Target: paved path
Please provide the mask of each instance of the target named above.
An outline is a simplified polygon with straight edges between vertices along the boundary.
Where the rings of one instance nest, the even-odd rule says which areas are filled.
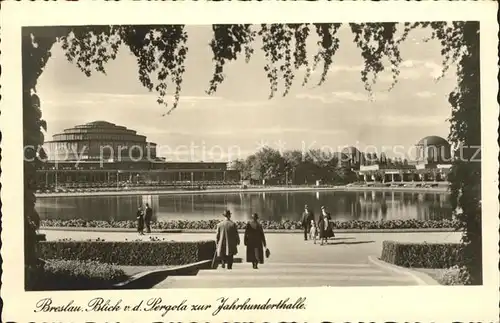
[[[197,276],[185,277],[171,277],[159,284],[156,288],[249,287],[346,286],[379,286],[402,285],[416,285],[417,281],[404,274],[391,271],[373,264],[369,261],[369,257],[379,257],[382,250],[382,244],[384,240],[392,240],[404,242],[459,242],[461,233],[451,232],[440,233],[339,233],[326,245],[322,246],[311,241],[304,241],[302,234],[266,234],[267,243],[272,255],[259,270],[252,269],[249,263],[235,263],[232,271],[221,269],[200,271]],[[92,232],[41,230],[47,234],[47,240],[55,240],[65,238],[70,238],[76,240],[103,238],[109,241],[117,241],[141,239],[146,240],[150,238],[130,232]],[[214,239],[214,234],[200,233],[179,233],[161,234],[152,235],[164,240],[189,241]],[[239,245],[237,257],[245,258],[245,246]]]
[[[218,288],[273,287],[310,287],[333,286],[394,286],[417,285],[416,281],[411,277],[401,274],[397,274],[368,263],[333,264],[315,263],[280,263],[270,262],[260,266],[258,270],[253,269],[249,263],[234,264],[232,270],[219,268],[215,270],[202,270],[195,276],[171,276],[153,288]]]

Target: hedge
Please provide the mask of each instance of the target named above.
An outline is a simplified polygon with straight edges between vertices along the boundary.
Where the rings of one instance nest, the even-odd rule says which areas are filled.
[[[461,245],[458,243],[404,243],[392,241],[384,241],[382,251],[381,260],[385,261],[392,264],[404,267],[423,268],[449,268],[462,263]]]
[[[172,241],[59,241],[47,241],[39,243],[41,258],[48,259],[85,260],[92,260],[104,263],[129,266],[152,266],[175,265],[183,265],[197,262],[212,259],[215,251],[215,241],[178,242]]]
[[[407,220],[369,221],[350,220],[352,221],[334,221],[334,227],[337,229],[416,229],[427,228],[431,229],[442,228],[457,228],[458,222],[454,220],[423,220],[409,219]],[[72,220],[41,220],[41,227],[70,227],[103,228],[136,228],[136,221],[99,221],[91,220],[76,219]],[[194,230],[198,229],[215,230],[216,226],[221,220],[213,219],[211,220],[177,220],[161,221],[152,223],[152,229],[162,230],[175,229],[189,229]],[[300,221],[292,221],[288,220],[280,221],[273,221],[261,220],[262,225],[265,230],[298,230],[302,229],[302,225]],[[243,221],[234,221],[240,230],[246,227],[247,222]]]
[[[41,291],[44,290],[85,290],[110,289],[113,284],[125,281],[128,277],[123,270],[112,265],[88,260],[83,261],[73,260],[48,260],[44,265],[42,270],[38,271],[33,286],[33,290]]]
[[[467,271],[465,267],[460,267],[457,265],[450,268],[442,270],[437,277],[437,281],[442,285],[468,285],[470,282],[470,276]]]

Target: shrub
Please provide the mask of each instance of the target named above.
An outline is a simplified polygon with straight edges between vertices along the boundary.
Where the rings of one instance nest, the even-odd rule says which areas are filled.
[[[467,271],[466,267],[460,267],[456,265],[452,267],[444,270],[440,272],[439,276],[437,278],[438,282],[443,285],[468,285],[470,282],[470,276]]]
[[[356,229],[360,230],[367,229],[418,229],[425,228],[429,229],[446,228],[455,228],[458,222],[454,220],[423,220],[409,219],[407,220],[369,221],[350,220],[352,221],[334,221],[334,227],[337,229]],[[75,219],[73,220],[42,220],[41,227],[81,227],[104,228],[136,228],[136,221],[99,221],[91,220]],[[152,228],[159,230],[179,229],[202,230],[215,230],[219,220],[212,219],[210,220],[177,220],[161,221],[152,223]],[[302,229],[302,224],[298,221],[287,220],[281,221],[276,221],[262,220],[262,225],[265,230],[298,230]],[[246,225],[246,221],[237,221],[235,222],[239,229],[243,229]]]
[[[93,260],[110,264],[138,266],[182,265],[200,261],[212,259],[215,251],[215,241],[178,242],[172,241],[104,241],[49,241],[40,243],[40,253],[43,259]]]
[[[33,290],[84,290],[109,289],[114,284],[125,280],[129,277],[122,270],[110,264],[101,263],[96,261],[60,260],[51,260],[46,262],[42,270],[38,272],[36,281]]]
[[[462,254],[460,248],[460,244],[456,243],[403,243],[391,241],[384,241],[381,258],[382,260],[402,267],[425,268],[448,268],[456,265],[462,263]]]

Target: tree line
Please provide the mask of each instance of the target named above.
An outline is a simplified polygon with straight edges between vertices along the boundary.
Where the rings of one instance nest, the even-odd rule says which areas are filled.
[[[376,153],[356,154],[349,155],[345,153],[333,152],[326,152],[318,149],[306,151],[294,150],[289,150],[281,152],[275,149],[269,147],[265,147],[255,153],[250,155],[244,159],[238,159],[232,162],[232,168],[239,171],[242,179],[260,183],[264,181],[269,184],[314,184],[318,180],[325,184],[347,184],[357,181],[358,177],[355,171],[361,165],[372,165],[376,164],[385,165],[391,165],[395,167],[400,167],[409,163],[406,159],[398,158],[393,159],[389,158],[382,152],[379,158]]]

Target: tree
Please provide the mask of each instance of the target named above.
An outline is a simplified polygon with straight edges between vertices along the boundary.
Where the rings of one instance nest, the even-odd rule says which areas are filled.
[[[32,147],[24,157],[34,156],[43,139],[41,131],[44,127],[39,108],[33,104],[33,95],[36,91],[36,84],[50,56],[50,50],[54,43],[61,42],[69,60],[75,63],[89,77],[93,71],[105,72],[104,63],[115,58],[120,44],[126,45],[137,58],[139,80],[145,87],[158,93],[158,103],[166,105],[168,81],[174,85],[174,100],[166,115],[176,108],[181,89],[185,58],[187,50],[186,44],[187,34],[182,25],[159,26],[93,26],[33,27],[23,29],[22,38],[24,144]],[[378,74],[386,69],[382,61],[388,60],[393,77],[391,88],[397,84],[401,59],[399,46],[414,28],[429,27],[434,31],[431,37],[438,39],[442,45],[443,73],[453,64],[458,62],[457,87],[449,96],[451,111],[449,140],[457,147],[481,147],[479,73],[479,22],[450,22],[405,23],[401,36],[397,37],[397,23],[353,23],[348,25],[354,35],[354,40],[364,60],[364,68],[361,72],[361,78],[366,90],[370,92]],[[264,24],[257,32],[249,25],[213,25],[213,38],[210,44],[213,53],[214,73],[207,93],[214,93],[220,83],[224,81],[224,67],[226,62],[237,59],[243,54],[248,61],[253,53],[252,44],[257,33],[263,37],[262,49],[268,61],[264,68],[270,83],[270,98],[276,94],[280,82],[284,83],[283,95],[287,94],[294,81],[295,71],[306,68],[307,73],[301,84],[306,84],[313,70],[322,62],[320,85],[325,81],[340,43],[337,34],[340,23],[323,24]],[[481,163],[474,161],[475,152],[473,148],[464,150],[462,158],[454,161],[451,178],[452,204],[462,210],[456,215],[464,232],[462,241],[466,268],[471,277],[470,284],[482,284],[481,231]],[[32,237],[38,222],[38,217],[34,209],[35,201],[33,183],[35,176],[35,163],[29,159],[24,163],[25,193],[25,254],[34,254],[35,243]],[[308,61],[306,53],[306,41],[312,29],[321,37],[312,64]],[[35,256],[25,262],[31,264]]]
[[[284,151],[282,155],[278,157],[277,151],[267,148],[256,154],[250,155],[247,159],[244,166],[248,169],[252,169],[259,174],[258,179],[265,179],[260,174],[267,174],[267,180],[278,180],[285,183],[287,179],[295,183],[302,183],[309,181],[321,180],[328,183],[337,182],[345,182],[346,178],[345,176],[339,181],[337,172],[345,173],[339,166],[338,153],[329,153],[318,149],[309,151],[305,154],[297,150]],[[266,170],[262,169],[264,165]]]
[[[232,162],[232,166],[234,170],[237,170],[240,174],[242,180],[247,180],[251,177],[247,169],[246,165],[245,160],[237,159]]]
[[[381,152],[380,159],[380,164],[383,165],[387,165],[388,161],[387,157],[385,153],[386,152]]]
[[[370,153],[366,153],[365,164],[366,165],[372,165],[374,164],[374,160],[375,158],[374,154]]]
[[[333,178],[335,172],[335,168],[338,162],[334,153],[327,151],[319,149],[313,149],[308,152],[305,162],[308,167],[307,177],[312,180],[320,180],[324,182],[331,182]]]
[[[301,165],[302,165],[303,157],[304,159],[302,152],[298,150],[292,150],[290,151],[285,151],[283,154],[284,164],[285,170],[288,174],[288,178],[289,182],[291,180],[293,184],[296,184],[296,174],[299,170]]]
[[[341,184],[345,184],[354,182],[358,180],[358,175],[348,167],[342,165],[335,168],[335,173],[334,182]]]
[[[260,170],[257,169],[253,166],[256,162],[256,157],[255,155],[251,155],[246,158],[244,166],[244,176],[251,180],[257,181],[262,179],[261,176]]]
[[[259,179],[267,181],[277,181],[283,178],[284,173],[285,169],[285,165],[284,160],[279,151],[268,147],[265,147],[256,153],[254,162],[252,166],[255,171],[261,175]]]

